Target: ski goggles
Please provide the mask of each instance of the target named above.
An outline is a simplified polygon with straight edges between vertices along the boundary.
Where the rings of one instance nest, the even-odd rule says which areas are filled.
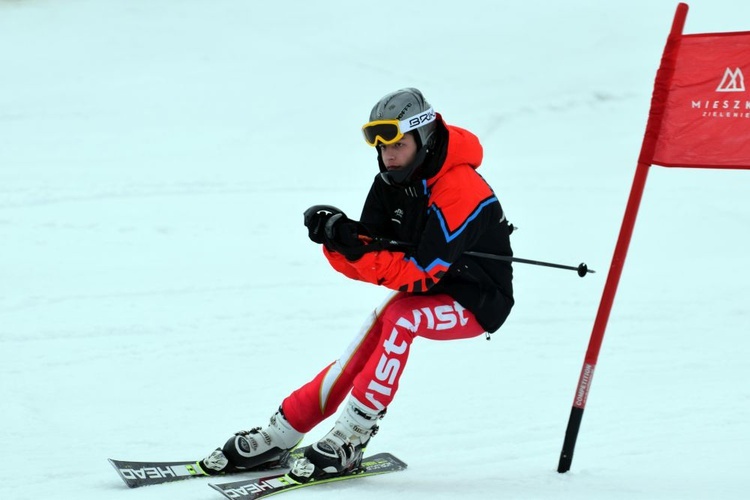
[[[404,120],[391,119],[377,120],[369,122],[362,127],[364,137],[367,144],[374,147],[379,144],[386,145],[394,144],[402,139],[405,133],[421,127],[436,120],[437,116],[432,107],[424,112]]]

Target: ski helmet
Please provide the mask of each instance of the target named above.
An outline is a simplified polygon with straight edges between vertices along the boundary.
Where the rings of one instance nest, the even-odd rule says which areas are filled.
[[[421,123],[417,122],[416,126],[411,129],[415,131],[418,149],[427,144],[430,137],[436,128],[434,110],[417,88],[404,88],[388,94],[377,102],[370,113],[370,121],[394,119],[394,120],[405,121],[413,118],[420,119]]]
[[[408,183],[417,169],[424,161],[431,145],[431,140],[437,127],[437,115],[419,90],[415,88],[404,88],[388,94],[379,100],[372,109],[370,116],[370,122],[381,120],[398,120],[401,125],[408,123],[408,132],[413,132],[417,147],[417,154],[415,159],[412,163],[399,170],[387,171],[384,167],[380,150],[378,147],[378,159],[381,169],[381,175],[387,183],[401,184]]]

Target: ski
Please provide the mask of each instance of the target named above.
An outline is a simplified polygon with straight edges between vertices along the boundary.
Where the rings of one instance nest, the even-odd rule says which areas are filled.
[[[161,462],[127,461],[108,459],[128,487],[133,488],[179,481],[196,477],[222,477],[220,476],[212,476],[204,472],[200,467],[197,461]],[[288,465],[290,461],[301,457],[304,452],[304,447],[292,452],[286,460],[258,467],[258,468],[239,471],[235,474],[241,473],[258,472],[264,473],[274,471],[288,470]]]
[[[133,488],[149,485],[153,485],[182,480],[194,477],[207,476],[200,468],[196,461],[186,462],[151,462],[125,461],[108,459],[128,487]]]
[[[307,483],[298,483],[288,477],[285,473],[281,473],[261,478],[242,480],[219,484],[210,483],[209,486],[219,492],[225,497],[232,500],[238,499],[251,500],[301,488],[323,484],[390,473],[406,469],[408,465],[390,453],[380,453],[364,458],[360,467],[354,471],[341,475],[311,481]]]

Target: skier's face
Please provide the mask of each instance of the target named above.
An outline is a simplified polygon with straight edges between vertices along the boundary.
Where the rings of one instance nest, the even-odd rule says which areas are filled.
[[[381,152],[382,160],[387,170],[397,170],[406,166],[410,165],[415,158],[417,151],[417,147],[415,137],[410,133],[406,133],[398,142],[388,145],[382,145],[378,146]]]

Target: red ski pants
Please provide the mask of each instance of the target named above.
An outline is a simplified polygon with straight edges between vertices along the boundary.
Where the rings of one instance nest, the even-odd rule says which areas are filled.
[[[369,316],[359,333],[340,358],[325,368],[309,382],[296,390],[283,401],[282,408],[289,423],[300,432],[307,432],[335,412],[349,392],[362,404],[376,411],[384,410],[394,397],[409,354],[410,347],[415,337],[424,337],[433,340],[452,340],[476,337],[484,332],[472,313],[464,308],[448,295],[418,295],[399,292],[393,294]]]

